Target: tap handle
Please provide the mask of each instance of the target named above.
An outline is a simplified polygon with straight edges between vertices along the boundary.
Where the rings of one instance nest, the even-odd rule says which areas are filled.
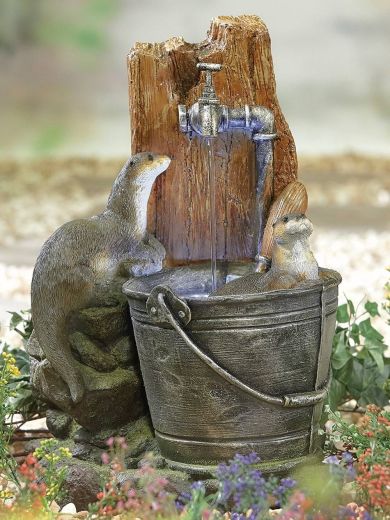
[[[197,69],[201,71],[205,71],[206,74],[205,79],[205,83],[207,87],[212,87],[212,72],[216,72],[221,70],[222,66],[221,64],[209,63],[199,62],[201,63],[197,63]]]
[[[202,71],[206,71],[215,72],[220,71],[222,68],[222,64],[199,62],[201,63],[197,63],[197,68]]]

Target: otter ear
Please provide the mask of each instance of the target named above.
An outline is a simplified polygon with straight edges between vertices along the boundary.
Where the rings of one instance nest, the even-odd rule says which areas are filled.
[[[128,164],[129,167],[131,167],[135,165],[135,160],[133,159],[131,159]]]

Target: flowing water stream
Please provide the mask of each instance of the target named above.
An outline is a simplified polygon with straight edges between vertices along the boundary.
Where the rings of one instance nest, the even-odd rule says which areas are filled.
[[[214,291],[217,289],[217,251],[216,214],[216,182],[214,156],[214,145],[212,137],[205,140],[205,144],[207,159],[208,180],[209,188],[209,213],[210,235],[210,250],[211,272],[211,290]]]

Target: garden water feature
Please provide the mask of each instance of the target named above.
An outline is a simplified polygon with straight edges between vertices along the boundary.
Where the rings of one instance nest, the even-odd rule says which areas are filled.
[[[283,472],[322,453],[318,433],[322,407],[328,389],[331,345],[335,324],[337,304],[337,289],[341,279],[337,272],[321,269],[318,282],[292,289],[232,296],[210,296],[217,287],[240,275],[254,271],[261,261],[259,254],[268,209],[265,203],[265,191],[272,190],[273,164],[274,116],[270,110],[262,106],[229,107],[220,104],[213,85],[212,74],[221,70],[221,65],[213,63],[198,63],[197,67],[207,75],[201,96],[189,109],[184,105],[178,106],[180,130],[190,137],[196,136],[191,145],[204,146],[208,180],[211,277],[205,264],[167,269],[157,274],[129,280],[123,289],[128,299],[143,379],[155,433],[161,453],[170,467],[197,475],[210,476],[219,463],[233,457],[235,453],[258,453],[264,472]],[[240,263],[217,260],[216,189],[213,143],[220,132],[244,131],[255,143],[256,180],[255,209],[250,219],[252,242],[252,262]]]
[[[263,234],[272,205],[297,176],[294,143],[276,99],[266,26],[257,17],[221,17],[213,22],[209,40],[199,45],[173,39],[163,44],[137,44],[129,56],[133,155],[118,174],[107,211],[83,223],[71,223],[48,240],[55,241],[70,228],[78,236],[79,226],[86,226],[79,248],[69,248],[65,240],[62,248],[54,248],[54,255],[64,256],[65,246],[72,262],[51,270],[47,277],[43,274],[34,287],[41,309],[49,308],[53,294],[59,294],[57,281],[72,281],[56,302],[56,315],[61,317],[57,350],[33,333],[28,346],[33,386],[65,418],[66,428],[60,428],[58,421],[48,420],[54,436],[71,437],[76,444],[75,457],[98,461],[102,439],[123,431],[135,446],[130,464],[135,468],[147,446],[166,461],[162,463],[187,475],[212,476],[216,465],[238,453],[257,452],[265,472],[283,472],[321,453],[318,433],[320,414],[329,383],[329,365],[340,275],[327,269],[321,269],[319,280],[293,289],[218,297],[211,293],[231,280],[268,265],[270,258],[260,258]],[[103,280],[90,299],[84,297],[92,282]],[[33,316],[36,331],[38,321],[51,323],[44,311]],[[58,359],[66,359],[70,369],[59,370]],[[46,256],[38,260],[38,272],[43,273]],[[83,428],[74,435],[73,421]],[[244,44],[245,51],[236,53],[237,45]],[[85,257],[91,261],[92,269],[85,265]],[[98,225],[101,233],[98,237],[93,232]]]

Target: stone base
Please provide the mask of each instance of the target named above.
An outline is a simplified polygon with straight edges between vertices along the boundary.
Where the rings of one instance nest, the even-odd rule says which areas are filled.
[[[63,438],[69,434],[70,423],[73,418],[77,423],[90,432],[98,432],[103,430],[118,428],[146,414],[147,405],[138,364],[138,357],[127,303],[121,289],[126,278],[118,278],[112,284],[100,297],[97,293],[95,300],[91,306],[74,313],[68,318],[68,336],[77,367],[83,377],[85,385],[85,393],[81,402],[77,404],[72,403],[67,386],[50,363],[33,332],[26,348],[31,358],[31,378],[33,386],[40,397],[53,407],[67,414],[68,418],[53,413],[48,418],[48,426],[56,437]]]

